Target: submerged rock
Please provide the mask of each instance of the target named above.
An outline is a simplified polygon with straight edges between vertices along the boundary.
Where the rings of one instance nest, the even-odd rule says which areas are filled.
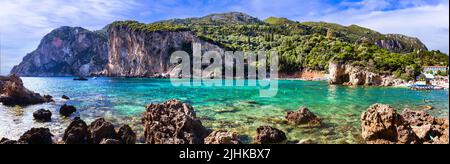
[[[32,129],[26,132],[20,137],[19,142],[25,143],[28,144],[53,144],[53,142],[52,140],[53,134],[51,134],[49,129],[47,128],[32,128]]]
[[[201,122],[196,116],[193,107],[187,104],[181,102],[177,100],[171,100],[161,104],[152,104],[147,106],[147,111],[143,115],[144,132],[145,142],[149,144],[204,144],[204,139],[208,134],[208,130],[203,126]]]
[[[65,131],[63,138],[64,143],[67,144],[88,144],[90,141],[90,133],[89,133],[87,124],[82,120],[78,117],[76,117],[70,124],[66,130]]]
[[[242,143],[239,139],[237,134],[232,132],[229,132],[225,130],[219,130],[212,132],[207,138],[206,136],[204,144],[242,144]]]
[[[41,109],[33,113],[33,116],[35,120],[42,122],[50,122],[51,120],[52,113],[49,110]]]
[[[297,125],[307,124],[314,125],[320,125],[321,123],[321,121],[316,115],[309,111],[309,109],[305,107],[301,107],[298,112],[293,112],[291,111],[287,113],[286,118],[287,119],[289,123]]]
[[[120,127],[118,132],[117,135],[118,140],[123,144],[135,144],[136,142],[136,135],[135,133],[130,126],[126,125]]]
[[[64,95],[63,94],[62,99],[69,100],[71,99],[67,96],[65,95]]]
[[[279,144],[284,142],[288,139],[287,138],[284,132],[278,129],[268,126],[262,126],[257,129],[257,135],[255,138],[254,143],[257,144]]]
[[[396,112],[395,109],[387,105],[375,104],[368,109],[368,111],[363,113],[361,117],[362,136],[365,141],[370,144],[393,144],[397,143],[402,144],[414,144],[418,143],[418,138],[410,126],[410,125],[405,122],[401,115]]]
[[[76,108],[73,106],[69,106],[71,105],[64,104],[60,109],[60,115],[63,116],[68,117],[72,114],[76,112]]]
[[[10,106],[17,106],[15,105],[23,106],[39,104],[53,101],[51,98],[47,97],[43,97],[39,94],[31,91],[24,87],[22,80],[17,76],[13,74],[7,77],[3,76],[0,76],[0,103],[3,103],[3,105]]]
[[[117,135],[115,130],[114,125],[109,122],[107,122],[104,118],[100,118],[92,122],[88,128],[90,134],[90,138],[91,138],[93,144],[100,144],[103,139],[116,139]]]
[[[118,140],[114,139],[104,139],[99,143],[102,145],[117,145],[122,143]]]

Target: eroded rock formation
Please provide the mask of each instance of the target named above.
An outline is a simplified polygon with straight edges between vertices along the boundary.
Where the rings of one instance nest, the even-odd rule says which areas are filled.
[[[144,132],[145,142],[149,144],[204,144],[204,138],[209,134],[207,129],[204,127],[199,119],[197,119],[195,112],[192,106],[181,102],[177,100],[171,100],[161,104],[152,104],[147,106],[147,110],[144,114],[142,119],[144,126]]]
[[[0,76],[0,103],[3,103],[3,105],[10,106],[14,106],[18,105],[23,106],[38,104],[43,103],[50,102],[54,101],[48,96],[44,96],[44,97],[37,93],[35,93],[31,91],[24,87],[22,80],[17,76],[14,74],[6,77],[4,76]]]
[[[313,113],[309,111],[309,109],[305,107],[301,107],[298,112],[293,112],[291,111],[287,113],[286,118],[290,124],[301,125],[305,124],[314,125],[319,125],[321,124],[321,120]]]
[[[368,109],[361,117],[362,136],[365,141],[370,144],[410,144],[433,143],[437,144],[448,143],[448,119],[436,119],[423,111],[414,111],[407,109],[404,110],[402,114],[398,114],[395,109],[390,106],[381,104],[375,104]]]
[[[406,83],[406,81],[401,80],[393,77],[393,76],[382,75],[375,73],[369,71],[365,68],[354,66],[340,62],[336,62],[332,61],[329,65],[329,71],[330,75],[329,79],[329,83],[332,84],[356,86],[356,85],[375,86],[392,86]]]

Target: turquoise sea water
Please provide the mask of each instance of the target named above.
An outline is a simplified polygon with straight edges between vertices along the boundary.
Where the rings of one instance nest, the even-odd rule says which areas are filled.
[[[360,115],[371,105],[375,103],[390,104],[399,110],[405,108],[419,109],[426,105],[435,107],[430,113],[438,117],[449,117],[449,105],[448,90],[436,91],[412,91],[406,88],[364,87],[331,86],[324,82],[311,82],[292,80],[285,80],[279,81],[279,90],[277,96],[269,98],[260,97],[259,92],[260,87],[208,87],[204,86],[192,87],[174,87],[168,79],[143,79],[105,78],[91,79],[87,81],[74,81],[70,78],[22,78],[26,87],[41,94],[49,94],[55,97],[56,103],[38,105],[21,108],[17,107],[9,108],[0,105],[0,137],[7,137],[15,140],[24,132],[32,127],[49,127],[58,139],[71,120],[59,118],[58,111],[59,107],[65,103],[77,106],[78,112],[73,116],[80,116],[88,123],[99,117],[103,117],[117,125],[129,124],[142,136],[141,114],[145,111],[145,105],[151,103],[159,103],[171,99],[178,99],[193,105],[199,117],[207,128],[214,129],[225,129],[239,133],[246,143],[250,143],[258,126],[269,125],[279,128],[286,132],[290,140],[300,140],[309,139],[319,143],[361,143],[360,130]],[[324,120],[324,125],[320,127],[294,126],[285,124],[284,117],[287,111],[297,110],[300,106],[305,106]],[[32,118],[32,112],[42,108],[50,109],[54,113],[52,123],[35,123]],[[72,100],[66,101],[61,99],[62,94],[69,96]]]

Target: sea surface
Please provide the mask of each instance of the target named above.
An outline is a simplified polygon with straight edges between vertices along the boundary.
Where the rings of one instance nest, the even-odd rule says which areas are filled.
[[[25,107],[6,107],[0,104],[0,137],[6,137],[12,139],[18,139],[24,132],[33,127],[49,127],[57,140],[60,139],[71,118],[78,116],[85,120],[88,124],[99,117],[103,117],[117,126],[128,124],[133,127],[142,143],[143,130],[141,116],[147,104],[154,103],[160,103],[170,99],[177,99],[193,105],[198,117],[202,120],[205,127],[213,130],[224,129],[237,132],[245,143],[251,143],[257,128],[262,125],[268,125],[284,130],[291,141],[310,140],[314,142],[323,144],[362,143],[360,123],[360,117],[363,112],[374,103],[390,104],[400,112],[404,107],[419,110],[427,106],[433,106],[434,110],[429,112],[436,117],[449,117],[449,90],[433,91],[413,91],[406,88],[380,87],[353,87],[329,85],[324,81],[279,80],[278,93],[276,97],[261,97],[259,92],[262,87],[256,86],[238,86],[230,87],[194,86],[174,87],[169,79],[110,78],[99,78],[86,81],[74,81],[69,77],[63,78],[22,78],[26,87],[38,93],[53,95],[56,102]],[[303,106],[307,107],[324,121],[324,125],[316,127],[287,125],[284,118],[287,111],[295,111]],[[53,112],[52,123],[38,123],[33,120],[32,113],[41,108],[49,109]],[[61,118],[58,113],[59,107],[64,104],[75,105],[79,111],[70,118]],[[60,98],[63,94],[69,96],[71,100],[64,100]]]

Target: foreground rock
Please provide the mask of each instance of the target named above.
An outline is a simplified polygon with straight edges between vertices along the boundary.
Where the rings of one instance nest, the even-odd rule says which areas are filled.
[[[29,144],[53,144],[52,138],[53,136],[53,134],[51,134],[49,129],[47,128],[32,128],[32,129],[26,132],[20,137],[19,142]]]
[[[204,144],[242,144],[242,143],[239,139],[237,134],[232,132],[229,132],[225,130],[219,130],[212,132],[207,138],[206,136]]]
[[[50,122],[51,120],[52,113],[49,110],[41,109],[33,113],[33,116],[35,120],[42,122]]]
[[[287,138],[284,132],[278,129],[268,126],[262,126],[257,129],[257,135],[255,138],[255,144],[279,144],[284,142],[288,139]]]
[[[25,144],[20,142],[19,142],[15,140],[11,140],[6,138],[2,138],[0,141],[0,145],[8,145],[21,144]]]
[[[135,133],[130,126],[126,125],[125,125],[121,127],[118,132],[117,135],[118,140],[123,144],[135,144],[136,142],[136,135]]]
[[[88,128],[90,134],[90,138],[93,144],[99,144],[101,143],[103,139],[116,139],[117,134],[116,133],[114,126],[109,122],[107,122],[104,118],[100,118],[92,122]]]
[[[375,104],[369,108],[367,112],[363,113],[361,118],[362,134],[363,139],[369,144],[410,144],[433,143],[448,143],[448,120],[436,119],[423,111],[414,111],[407,109],[402,112],[402,114],[398,114],[395,109],[387,105]]]
[[[310,125],[320,125],[321,123],[321,121],[316,115],[309,111],[309,109],[305,107],[301,107],[298,112],[293,112],[291,111],[287,113],[286,118],[287,119],[289,123],[297,125],[309,124]]]
[[[87,124],[82,120],[78,117],[76,117],[70,124],[66,130],[65,131],[63,138],[64,143],[67,144],[86,144],[90,143],[90,133],[89,133]]]
[[[71,105],[64,104],[60,109],[60,115],[65,117],[69,117],[74,113],[76,112],[76,108],[73,106],[69,106]]]
[[[204,144],[204,138],[208,135],[208,131],[196,117],[193,107],[187,104],[181,102],[177,100],[171,100],[161,104],[152,104],[147,106],[147,110],[144,114],[142,119],[144,126],[144,132],[145,142],[149,144]]]
[[[99,143],[102,145],[117,145],[122,143],[118,140],[114,139],[104,139]]]
[[[31,91],[24,87],[22,80],[17,76],[13,74],[7,77],[3,76],[0,76],[0,103],[3,103],[3,105],[10,106],[17,106],[15,105],[23,106],[39,104],[48,102],[52,102],[53,100],[49,97],[48,96],[44,97],[37,93],[35,93]]]

